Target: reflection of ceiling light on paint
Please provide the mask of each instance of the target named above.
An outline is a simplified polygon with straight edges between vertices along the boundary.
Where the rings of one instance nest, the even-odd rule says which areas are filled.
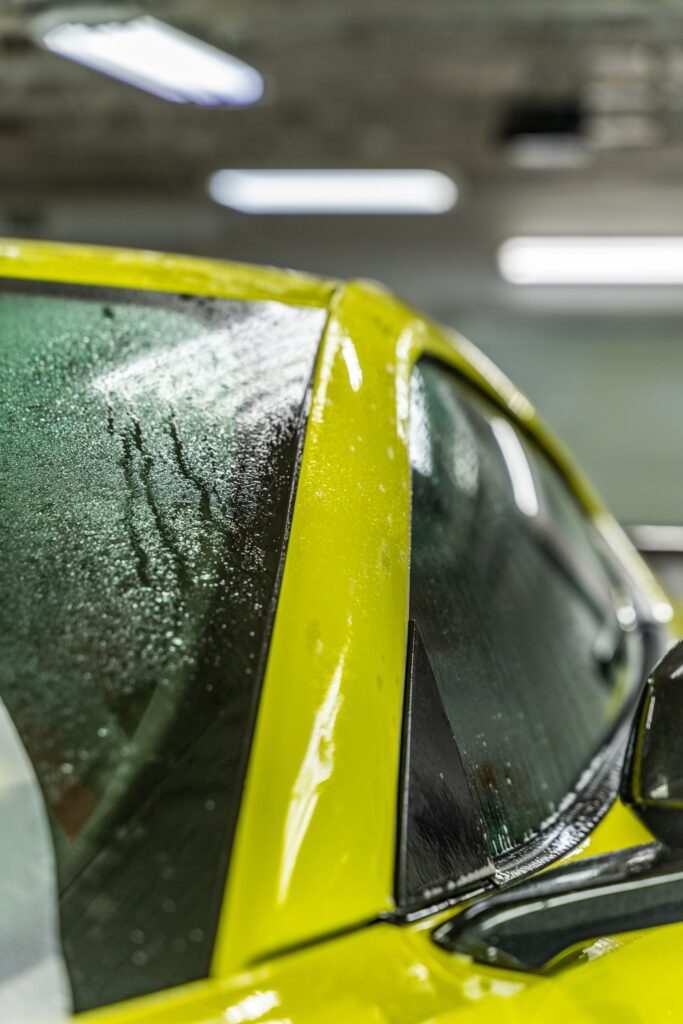
[[[133,8],[113,5],[61,8],[37,17],[32,22],[33,37],[44,48],[172,102],[205,105],[245,106],[257,102],[263,94],[263,80],[256,70],[240,60],[226,53]]]
[[[243,212],[257,214],[440,214],[451,210],[457,199],[457,187],[448,176],[433,170],[289,170],[257,169],[253,170],[219,170],[210,177],[207,187],[210,195],[216,202]]]
[[[516,285],[664,285],[683,284],[683,237],[518,237],[509,239],[501,245],[498,254],[499,269],[504,279]]]

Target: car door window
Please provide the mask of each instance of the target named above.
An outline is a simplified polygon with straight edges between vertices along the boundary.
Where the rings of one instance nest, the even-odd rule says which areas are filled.
[[[57,860],[62,940],[77,1009],[90,1008],[208,975],[275,599],[302,436],[302,411],[325,313],[272,302],[243,302],[8,282],[0,290],[0,462],[2,466],[0,566],[4,587],[0,602],[0,696],[33,763],[50,815]]]
[[[596,531],[555,466],[503,413],[445,367],[423,359],[414,370],[411,389],[412,544],[410,578],[410,616],[419,632],[462,761],[490,857],[496,860],[533,839],[565,807],[580,779],[634,697],[642,667],[642,646],[632,602]]]

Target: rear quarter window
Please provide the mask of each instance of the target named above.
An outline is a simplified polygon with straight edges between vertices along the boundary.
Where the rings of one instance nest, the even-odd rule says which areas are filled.
[[[445,367],[425,359],[415,368],[411,390],[412,542],[410,580],[410,616],[419,631],[462,762],[490,858],[496,861],[530,842],[564,810],[599,749],[614,732],[634,698],[642,677],[643,647],[631,598],[602,540],[555,466],[504,414]]]

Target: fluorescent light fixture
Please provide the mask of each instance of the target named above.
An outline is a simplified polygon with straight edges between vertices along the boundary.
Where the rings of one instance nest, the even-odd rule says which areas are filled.
[[[683,237],[668,236],[652,237],[570,237],[514,237],[503,243],[498,252],[499,269],[504,279],[516,285],[683,285]]]
[[[457,199],[457,187],[449,177],[437,171],[397,169],[383,170],[294,170],[256,169],[252,170],[220,170],[211,175],[207,185],[210,196],[218,203],[246,213],[259,214],[440,214],[451,210]]]
[[[255,103],[263,95],[263,78],[254,68],[226,53],[133,8],[113,5],[56,9],[33,20],[32,27],[34,37],[44,48],[172,102],[211,106],[216,105],[243,106]]]

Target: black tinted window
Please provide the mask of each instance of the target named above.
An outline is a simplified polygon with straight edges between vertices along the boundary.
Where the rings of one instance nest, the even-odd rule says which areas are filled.
[[[639,677],[640,647],[633,608],[609,563],[598,535],[550,461],[500,412],[444,368],[424,360],[414,371],[411,394],[411,454],[413,493],[410,613],[420,630],[484,828],[490,854],[495,858],[530,839],[558,812],[625,708]]]
[[[207,975],[241,788],[258,684],[263,667],[301,435],[301,410],[325,313],[273,303],[244,303],[56,288],[7,286],[0,295],[1,507],[0,692],[34,765],[51,815],[59,874],[62,935],[77,1008],[95,1006]]]

